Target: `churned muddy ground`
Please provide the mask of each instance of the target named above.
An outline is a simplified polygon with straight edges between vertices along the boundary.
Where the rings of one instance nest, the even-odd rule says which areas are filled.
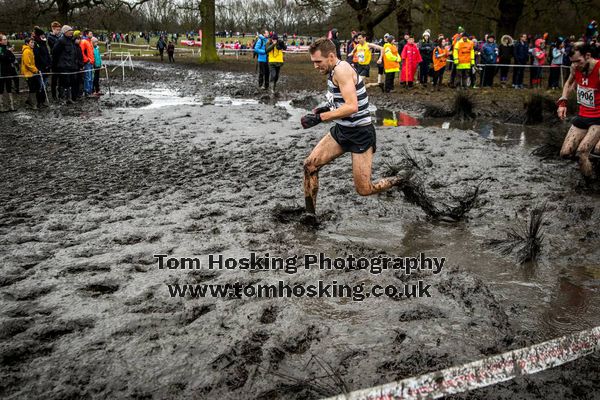
[[[373,93],[378,142],[373,174],[378,178],[409,153],[421,168],[415,172],[434,201],[447,202],[480,184],[480,197],[462,222],[432,221],[420,208],[407,202],[399,190],[371,197],[358,197],[353,187],[349,154],[321,170],[318,211],[319,227],[303,224],[302,162],[327,129],[324,125],[303,131],[298,122],[305,108],[319,102],[313,89],[287,91],[273,97],[257,91],[249,74],[138,62],[125,81],[111,80],[114,97],[39,112],[23,111],[1,115],[0,246],[3,261],[0,282],[0,395],[4,398],[177,398],[312,399],[338,394],[460,364],[600,325],[599,196],[597,186],[584,184],[573,162],[530,155],[555,128],[508,125],[502,120],[478,120],[466,123],[424,117],[418,109],[400,114],[394,104]],[[280,271],[159,270],[153,254],[205,258],[209,253],[244,258],[251,252],[288,257],[323,252],[329,256],[428,255],[448,258],[440,274],[422,273],[300,270],[293,275]],[[369,298],[359,302],[341,298],[265,299],[170,298],[167,284],[270,283],[309,284],[322,280],[351,284],[405,285],[422,280],[431,286],[431,299]],[[547,372],[459,396],[490,399],[599,398],[600,358],[595,354]],[[519,265],[513,255],[503,255],[487,242],[503,238],[512,227],[523,227],[531,209],[546,203],[542,250],[538,262]]]

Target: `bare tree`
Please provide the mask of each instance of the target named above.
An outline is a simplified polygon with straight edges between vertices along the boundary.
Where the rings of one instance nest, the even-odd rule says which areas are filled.
[[[57,15],[62,22],[67,23],[72,16],[74,11],[86,8],[98,7],[111,5],[112,6],[116,5],[128,8],[130,11],[151,0],[37,0],[38,9],[38,13],[41,14],[56,11]]]

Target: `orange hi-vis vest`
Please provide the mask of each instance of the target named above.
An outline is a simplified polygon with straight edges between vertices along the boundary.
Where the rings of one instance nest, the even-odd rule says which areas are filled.
[[[446,63],[449,55],[449,51],[446,48],[439,46],[434,49],[433,58],[434,71],[438,71],[446,66]]]

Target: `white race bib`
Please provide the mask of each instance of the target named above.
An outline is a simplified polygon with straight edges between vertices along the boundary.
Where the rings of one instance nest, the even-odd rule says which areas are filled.
[[[594,108],[595,104],[595,89],[591,88],[582,87],[578,85],[577,88],[577,103],[586,107]]]
[[[335,109],[334,97],[333,93],[329,92],[327,92],[326,95],[327,104],[330,108],[331,109]]]
[[[364,63],[365,61],[365,54],[364,50],[360,50],[357,55],[358,61],[360,63]]]

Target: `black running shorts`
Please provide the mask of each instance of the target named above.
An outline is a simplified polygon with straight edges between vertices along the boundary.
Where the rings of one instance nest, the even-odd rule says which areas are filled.
[[[582,117],[578,115],[572,120],[572,125],[576,127],[576,128],[588,130],[591,126],[596,125],[600,125],[600,118],[594,118]]]
[[[369,77],[370,75],[370,65],[366,65],[356,64],[356,70],[359,76]]]
[[[373,147],[373,154],[376,150],[376,133],[373,124],[365,125],[367,126],[351,127],[347,127],[336,124],[330,128],[330,132],[335,141],[341,146],[344,151],[355,153],[364,153],[371,147]]]

